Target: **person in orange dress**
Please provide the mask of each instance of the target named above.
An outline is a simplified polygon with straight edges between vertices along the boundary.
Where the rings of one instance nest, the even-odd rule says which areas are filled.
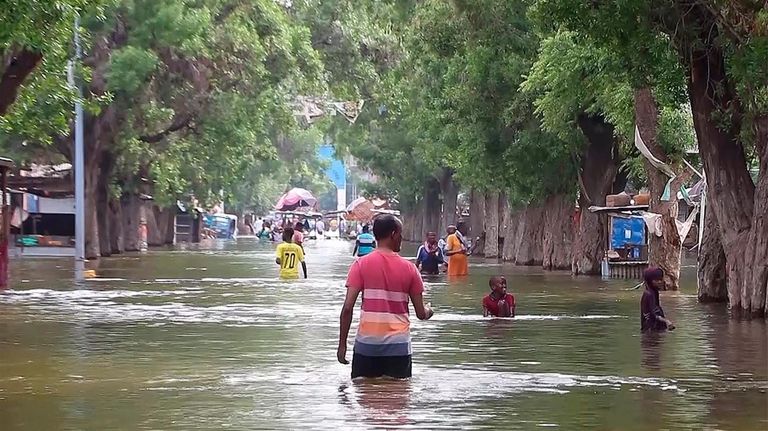
[[[448,276],[463,276],[468,275],[468,262],[467,255],[469,252],[469,248],[464,236],[466,233],[466,224],[460,221],[456,227],[452,226],[449,227],[449,234],[446,241],[446,250],[445,255],[448,256]]]

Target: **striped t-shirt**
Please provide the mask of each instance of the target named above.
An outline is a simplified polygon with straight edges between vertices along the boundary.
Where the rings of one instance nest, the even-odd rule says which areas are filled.
[[[411,354],[410,324],[408,304],[410,295],[423,292],[423,285],[421,277],[414,264],[406,260],[394,252],[377,250],[359,259],[352,264],[347,279],[347,287],[360,289],[363,295],[361,316],[354,347],[354,353],[366,356],[402,356]]]
[[[358,247],[357,256],[361,257],[365,256],[371,253],[375,248],[375,239],[373,235],[369,233],[362,233],[357,236],[357,241]]]

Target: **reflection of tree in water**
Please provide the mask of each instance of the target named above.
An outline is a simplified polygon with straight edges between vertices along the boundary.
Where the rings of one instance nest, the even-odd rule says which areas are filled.
[[[414,421],[408,417],[408,408],[411,400],[412,388],[410,380],[403,380],[384,378],[375,379],[356,379],[350,385],[344,384],[340,386],[339,391],[340,403],[354,409],[359,408],[356,412],[360,414],[365,422],[378,427],[385,427],[413,425]]]

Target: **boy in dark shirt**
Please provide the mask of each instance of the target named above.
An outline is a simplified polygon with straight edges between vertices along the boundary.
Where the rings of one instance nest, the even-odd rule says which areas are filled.
[[[664,312],[660,305],[659,296],[659,289],[663,287],[663,271],[659,268],[650,267],[644,271],[643,276],[645,284],[645,288],[641,300],[641,332],[674,330],[675,326],[670,320],[666,319]]]
[[[507,282],[504,276],[493,276],[489,281],[489,286],[492,292],[483,298],[483,316],[486,317],[490,315],[498,317],[515,317],[515,300],[513,295],[507,293]]]

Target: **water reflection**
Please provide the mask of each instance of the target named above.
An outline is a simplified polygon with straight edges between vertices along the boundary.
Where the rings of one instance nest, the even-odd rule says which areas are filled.
[[[412,388],[412,382],[408,379],[401,380],[381,378],[382,379],[356,379],[349,384],[342,384],[339,388],[341,403],[354,409],[354,414],[361,416],[366,424],[379,428],[399,427],[415,423],[408,415],[408,408],[411,402]]]
[[[514,336],[512,329],[514,325],[514,319],[510,318],[488,318],[485,327],[485,337],[491,342],[492,342]]]
[[[646,332],[641,334],[642,366],[648,371],[650,375],[654,375],[661,370],[662,356],[662,344],[665,334],[654,332]]]

